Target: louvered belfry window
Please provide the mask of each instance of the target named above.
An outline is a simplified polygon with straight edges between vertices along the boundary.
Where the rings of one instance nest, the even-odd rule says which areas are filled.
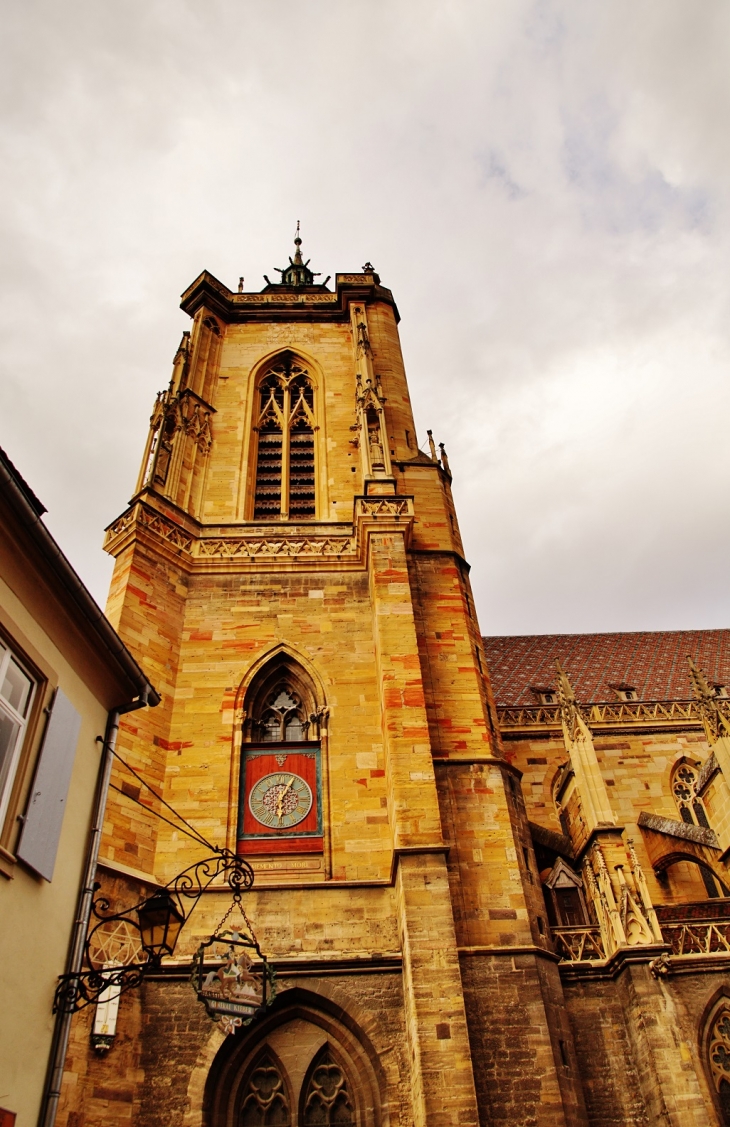
[[[259,414],[257,424],[258,435],[254,519],[308,519],[315,516],[315,445],[314,388],[306,369],[293,354],[285,353],[269,368],[259,384]]]

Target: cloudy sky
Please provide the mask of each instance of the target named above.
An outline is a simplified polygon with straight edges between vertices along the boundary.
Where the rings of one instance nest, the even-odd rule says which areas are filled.
[[[420,441],[430,425],[450,453],[456,498],[484,633],[517,633],[728,626],[730,622],[730,332],[728,266],[730,259],[730,7],[725,0],[256,0],[26,0],[5,2],[0,15],[0,289],[0,442],[50,510],[46,522],[98,600],[104,603],[111,564],[100,548],[103,527],[124,509],[133,487],[154,394],[168,382],[171,359],[187,319],[178,308],[179,293],[205,267],[234,289],[240,273],[254,290],[287,253],[297,217],[314,267],[332,275],[372,260],[397,300]]]

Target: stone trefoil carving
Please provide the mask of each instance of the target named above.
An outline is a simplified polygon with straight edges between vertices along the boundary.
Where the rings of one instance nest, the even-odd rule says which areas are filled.
[[[192,546],[193,539],[181,529],[153,511],[141,506],[138,512],[138,520],[141,525],[156,533],[176,547],[189,552]]]
[[[410,515],[411,509],[410,503],[408,499],[402,499],[381,498],[377,499],[360,499],[359,504],[359,510],[363,515],[374,516],[386,515],[389,516],[395,516]]]
[[[327,1047],[314,1068],[304,1097],[302,1120],[303,1127],[351,1127],[354,1123],[354,1113],[346,1079],[342,1070]]]
[[[267,1054],[261,1059],[251,1076],[242,1103],[240,1118],[240,1127],[260,1127],[264,1124],[274,1124],[278,1127],[289,1127],[291,1116],[285,1085],[279,1069],[271,1056]]]

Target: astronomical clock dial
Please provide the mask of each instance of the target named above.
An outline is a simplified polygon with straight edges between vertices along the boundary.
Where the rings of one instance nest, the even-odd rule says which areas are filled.
[[[286,829],[298,825],[308,814],[313,804],[313,795],[309,784],[298,775],[290,772],[283,771],[265,775],[253,786],[249,794],[249,808],[257,822],[271,829]]]

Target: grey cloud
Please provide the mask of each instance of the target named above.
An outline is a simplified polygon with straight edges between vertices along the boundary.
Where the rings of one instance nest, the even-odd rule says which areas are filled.
[[[728,365],[728,43],[730,11],[722,2],[549,0],[350,0],[346,3],[231,0],[129,0],[123,6],[31,0],[3,8],[0,41],[0,246],[5,264],[0,284],[1,441],[48,506],[50,526],[100,600],[104,600],[110,565],[100,550],[101,530],[124,506],[133,485],[154,393],[167,382],[171,358],[187,319],[177,310],[177,295],[205,266],[232,286],[242,272],[253,289],[287,250],[296,218],[302,219],[306,252],[326,275],[373,260],[401,308],[403,344],[421,438],[432,424],[451,453],[456,497],[485,632],[707,626],[727,624]]]

